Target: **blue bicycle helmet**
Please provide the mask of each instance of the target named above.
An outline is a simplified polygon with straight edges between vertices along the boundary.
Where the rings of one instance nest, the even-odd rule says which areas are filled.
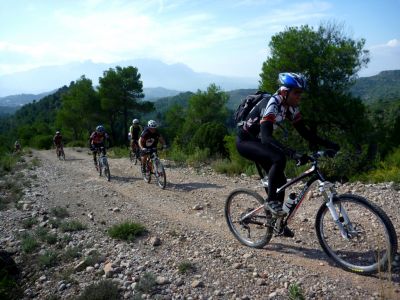
[[[105,132],[105,128],[101,125],[99,125],[96,127],[96,131],[100,133],[104,133]]]
[[[304,90],[306,89],[306,80],[303,75],[296,73],[280,73],[279,76],[279,81],[281,84],[283,86],[290,89],[295,88],[296,88]]]

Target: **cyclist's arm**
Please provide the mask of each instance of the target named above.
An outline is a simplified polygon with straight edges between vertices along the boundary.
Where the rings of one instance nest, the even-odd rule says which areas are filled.
[[[142,137],[140,137],[138,141],[139,146],[142,151],[144,149],[143,142],[144,142]]]
[[[336,150],[337,151],[339,150],[339,146],[336,144],[328,140],[322,138],[318,136],[308,128],[306,127],[305,123],[301,120],[298,121],[294,123],[293,124],[293,125],[300,135],[309,142],[310,146],[310,149],[315,150],[318,145],[320,145],[328,149]]]
[[[293,158],[295,152],[294,150],[289,148],[290,147],[286,147],[277,141],[273,136],[273,122],[271,121],[262,121],[260,125],[261,136],[261,140],[262,144],[270,146],[274,148],[279,151],[283,152],[283,153],[291,158]]]

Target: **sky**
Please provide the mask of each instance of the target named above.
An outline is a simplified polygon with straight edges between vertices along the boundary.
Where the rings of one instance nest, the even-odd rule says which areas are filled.
[[[76,0],[0,0],[0,76],[27,70],[41,66],[58,65],[89,60],[95,62],[110,63],[133,59],[146,58],[158,59],[166,63],[184,63],[195,71],[232,76],[258,77],[263,63],[270,54],[269,43],[272,36],[292,26],[310,25],[315,29],[324,22],[334,22],[341,25],[347,36],[355,40],[366,39],[365,49],[370,50],[370,62],[367,68],[360,71],[359,76],[372,76],[383,70],[400,69],[400,0],[332,0],[326,1],[256,0]]]

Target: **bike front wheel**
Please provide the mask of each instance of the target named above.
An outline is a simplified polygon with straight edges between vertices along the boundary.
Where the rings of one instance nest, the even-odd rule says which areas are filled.
[[[149,160],[147,160],[145,164],[145,173],[143,174],[143,178],[145,182],[150,183],[151,181],[152,165],[151,161]]]
[[[107,179],[107,181],[110,181],[111,177],[110,170],[108,163],[107,162],[104,166],[104,174]]]
[[[268,244],[271,239],[273,234],[272,217],[270,212],[264,209],[264,199],[257,193],[251,190],[245,189],[239,189],[230,193],[225,203],[225,216],[229,229],[238,241],[247,246],[255,248],[261,248]]]
[[[370,274],[383,271],[392,263],[395,254],[397,250],[397,236],[393,224],[383,210],[363,197],[349,194],[345,194],[334,198],[333,202],[335,210],[339,217],[338,221],[344,229],[344,233],[340,232],[338,224],[334,221],[328,208],[325,204],[321,206],[316,217],[316,231],[319,242],[325,253],[330,257],[342,268],[349,271],[361,274]]]
[[[155,174],[157,181],[159,187],[163,189],[166,187],[166,175],[164,167],[161,161],[157,159],[155,162]]]

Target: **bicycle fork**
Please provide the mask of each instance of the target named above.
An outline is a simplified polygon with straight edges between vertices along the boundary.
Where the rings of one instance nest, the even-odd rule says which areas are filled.
[[[333,202],[334,197],[336,197],[336,192],[334,189],[334,184],[329,182],[320,182],[319,189],[322,193],[325,199],[326,205],[334,221],[338,227],[340,231],[341,235],[344,239],[348,240],[352,237],[349,235],[349,231],[354,233],[354,229],[352,224],[344,207],[339,204],[339,211],[337,212],[336,208]]]

